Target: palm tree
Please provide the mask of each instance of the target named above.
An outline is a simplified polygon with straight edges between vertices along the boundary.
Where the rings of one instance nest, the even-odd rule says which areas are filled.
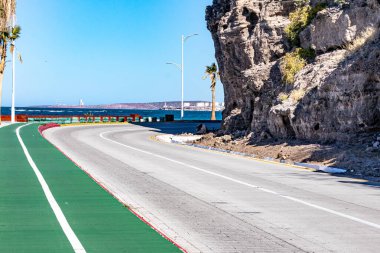
[[[216,120],[215,111],[216,111],[215,100],[215,96],[216,82],[219,77],[219,73],[217,67],[215,63],[213,63],[209,66],[206,66],[205,74],[206,75],[202,78],[205,79],[208,77],[210,78],[211,82],[211,86],[210,86],[212,94],[212,105],[211,120]]]
[[[8,44],[19,38],[21,29],[18,25],[13,27],[9,25],[15,13],[16,0],[0,0],[0,125],[1,123],[1,116],[2,94],[2,86],[6,61],[7,52]],[[11,46],[11,50],[15,50],[13,46]]]

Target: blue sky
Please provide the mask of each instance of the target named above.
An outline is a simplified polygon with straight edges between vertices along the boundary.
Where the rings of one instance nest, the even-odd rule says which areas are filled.
[[[87,104],[103,104],[123,102],[144,102],[180,100],[181,89],[180,71],[173,66],[164,64],[169,61],[181,63],[181,34],[200,34],[187,40],[185,47],[185,100],[210,100],[209,80],[202,80],[205,66],[215,61],[213,43],[204,19],[205,9],[213,0],[35,0],[18,0],[17,13],[17,22],[22,26],[22,34],[16,45],[23,56],[24,64],[17,64],[17,81],[16,106],[22,106],[63,103],[68,104],[78,104],[80,97]],[[7,66],[4,82],[3,105],[10,106],[11,82],[11,66],[10,61]],[[217,101],[223,101],[222,85],[218,82],[217,93]]]

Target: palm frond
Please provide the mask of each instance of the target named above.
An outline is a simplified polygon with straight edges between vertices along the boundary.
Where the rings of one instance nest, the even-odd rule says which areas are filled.
[[[2,31],[1,33],[0,31],[0,36],[3,41],[7,41],[7,40],[9,37],[9,32],[7,31]]]
[[[209,66],[206,66],[206,68],[205,73],[208,74],[216,73],[217,71],[217,67],[215,63],[213,63]]]
[[[12,28],[12,32],[10,36],[9,35],[10,39],[15,40],[19,38],[21,33],[21,27],[19,26],[15,26]]]
[[[18,55],[18,59],[22,65],[23,61],[22,56],[19,52],[18,54],[17,57]]]

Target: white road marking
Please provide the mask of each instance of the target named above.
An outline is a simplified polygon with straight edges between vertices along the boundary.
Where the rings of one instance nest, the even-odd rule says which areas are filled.
[[[6,127],[11,125],[15,123],[2,123],[0,126],[0,128]]]
[[[218,177],[237,183],[242,185],[262,191],[268,193],[290,200],[313,208],[317,209],[345,218],[370,226],[377,229],[380,229],[380,224],[378,224],[371,222],[343,213],[327,208],[314,204],[308,202],[300,199],[278,193],[274,191],[258,186],[239,180],[220,174],[210,171],[176,160],[160,155],[156,154],[134,147],[112,140],[108,138],[104,137],[104,134],[115,132],[121,132],[119,131],[108,131],[98,134],[101,138],[114,143],[136,151],[140,152],[175,163],[181,165]]]
[[[58,204],[48,186],[45,180],[29,153],[20,135],[20,129],[30,124],[20,126],[16,130],[16,134],[19,141],[26,157],[29,163],[36,175],[41,186],[50,205],[60,225],[69,241],[73,248],[76,253],[86,253],[86,251],[72,229]]]

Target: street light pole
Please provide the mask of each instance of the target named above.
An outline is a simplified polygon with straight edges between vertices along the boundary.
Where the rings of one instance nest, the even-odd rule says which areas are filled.
[[[183,34],[181,38],[182,44],[181,42],[182,47],[181,56],[181,120],[183,120],[184,116],[184,46],[185,38]]]
[[[11,122],[14,123],[16,122],[15,115],[15,69],[16,55],[16,51],[15,40],[12,40],[12,45],[13,49],[12,56],[12,92],[11,111]],[[15,27],[16,22],[16,18],[14,14],[13,16],[13,27]]]

